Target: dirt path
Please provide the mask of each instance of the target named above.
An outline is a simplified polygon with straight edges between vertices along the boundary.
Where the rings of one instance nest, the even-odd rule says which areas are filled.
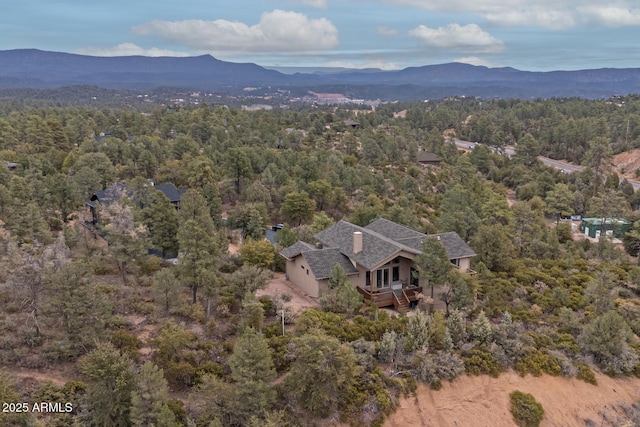
[[[445,382],[442,389],[438,391],[431,390],[425,385],[419,385],[417,392],[417,396],[402,400],[397,411],[391,415],[384,425],[390,427],[411,427],[418,426],[441,427],[494,427],[515,426],[509,408],[509,394],[513,391],[518,390],[532,394],[545,410],[545,416],[540,427],[560,426],[565,427],[590,425],[585,423],[587,419],[598,425],[610,426],[620,416],[619,405],[624,404],[629,405],[640,401],[640,379],[636,378],[613,379],[597,373],[598,387],[575,379],[545,376],[537,378],[529,376],[523,378],[513,372],[508,372],[496,379],[486,376],[462,376],[451,383]]]

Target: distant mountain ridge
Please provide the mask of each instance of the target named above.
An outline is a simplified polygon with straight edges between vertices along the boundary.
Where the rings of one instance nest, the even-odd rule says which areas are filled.
[[[111,89],[147,90],[168,86],[194,90],[224,90],[241,92],[244,87],[271,87],[294,90],[300,94],[308,90],[348,92],[351,97],[390,100],[396,99],[405,100],[467,95],[488,98],[527,98],[572,97],[597,98],[640,93],[640,68],[615,69],[607,68],[589,70],[540,72],[521,71],[510,67],[494,68],[457,63],[412,67],[397,71],[367,70],[337,70],[333,72],[284,74],[252,63],[236,63],[219,60],[209,55],[190,57],[149,57],[137,56],[115,57],[97,57],[66,53],[51,52],[34,49],[0,50],[0,88],[52,88],[77,85],[91,85]]]

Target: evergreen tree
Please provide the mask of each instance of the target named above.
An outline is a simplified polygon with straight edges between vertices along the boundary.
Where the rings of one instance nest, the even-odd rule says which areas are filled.
[[[558,183],[552,190],[548,192],[545,201],[545,210],[547,214],[554,215],[556,216],[556,224],[558,224],[561,216],[569,216],[574,213],[573,202],[573,194],[566,184]]]
[[[472,325],[472,334],[474,339],[483,344],[490,344],[492,337],[492,331],[491,324],[489,320],[485,315],[484,311],[481,311],[478,317],[474,321]]]
[[[172,307],[178,306],[180,302],[180,292],[179,285],[181,285],[171,269],[164,269],[157,272],[154,277],[152,287],[154,298],[160,305],[164,307],[166,313],[170,312]]]
[[[231,376],[236,386],[241,411],[246,419],[252,416],[262,416],[270,409],[275,400],[275,391],[271,385],[276,376],[267,340],[261,333],[255,332],[253,328],[246,328],[234,346],[234,350],[229,359],[229,364],[231,371]]]
[[[447,255],[444,245],[435,237],[430,237],[423,242],[422,253],[416,259],[416,266],[418,266],[420,278],[427,279],[431,290],[431,298],[434,298],[434,288],[445,284],[449,277],[449,273],[453,267]]]
[[[121,355],[118,350],[109,343],[102,343],[94,350],[80,360],[80,371],[91,381],[87,390],[87,411],[84,417],[85,425],[112,427],[130,425],[130,414],[132,393],[135,386],[135,376],[131,360],[125,355]]]
[[[325,335],[317,330],[302,336],[296,340],[296,357],[286,381],[288,393],[304,407],[316,416],[325,416],[335,409],[344,401],[346,394],[359,372],[356,355],[351,347],[341,343],[338,339]]]
[[[213,236],[194,219],[189,219],[179,227],[178,238],[180,246],[180,259],[179,268],[181,281],[192,290],[192,303],[196,304],[198,289],[205,287],[211,282],[215,280],[213,277],[217,269],[216,267],[219,262],[219,251],[213,238]]]
[[[178,427],[179,425],[166,403],[168,395],[168,385],[162,369],[159,369],[156,365],[151,362],[146,362],[140,369],[139,373],[136,377],[136,385],[131,397],[131,409],[130,413],[131,425],[135,427]]]
[[[152,247],[160,249],[164,257],[167,253],[177,254],[178,250],[178,245],[177,236],[178,226],[176,210],[167,197],[161,191],[156,191],[153,196],[153,200],[149,207],[144,210],[143,213],[151,242]]]
[[[111,322],[113,306],[103,291],[99,291],[88,281],[89,271],[88,265],[78,262],[68,264],[57,270],[49,273],[44,279],[46,293],[50,295],[46,309],[41,310],[48,316],[56,319],[66,336],[65,344],[60,346],[61,356],[73,359],[94,346],[96,341],[104,338],[106,326]]]
[[[459,347],[464,341],[466,337],[466,319],[462,311],[454,309],[450,313],[447,319],[446,324],[454,346]]]

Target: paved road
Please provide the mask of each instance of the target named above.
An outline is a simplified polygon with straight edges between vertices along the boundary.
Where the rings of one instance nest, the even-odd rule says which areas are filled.
[[[561,170],[565,173],[579,172],[585,169],[583,166],[576,165],[563,161],[556,160],[543,156],[539,156],[538,159],[544,164]],[[455,143],[457,147],[468,151],[473,149],[476,145],[474,143],[455,139]],[[504,147],[503,153],[509,157],[513,156],[516,150],[512,147]],[[635,190],[640,189],[640,181],[627,179],[634,189]]]

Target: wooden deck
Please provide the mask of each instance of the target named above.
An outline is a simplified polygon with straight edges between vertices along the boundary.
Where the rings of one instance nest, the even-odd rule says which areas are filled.
[[[373,293],[368,290],[358,287],[355,288],[363,295],[366,301],[369,301],[378,307],[388,307],[392,306],[397,310],[408,310],[413,302],[420,300],[419,294],[422,295],[422,287],[414,287],[395,290],[388,289],[381,291],[374,291]]]

